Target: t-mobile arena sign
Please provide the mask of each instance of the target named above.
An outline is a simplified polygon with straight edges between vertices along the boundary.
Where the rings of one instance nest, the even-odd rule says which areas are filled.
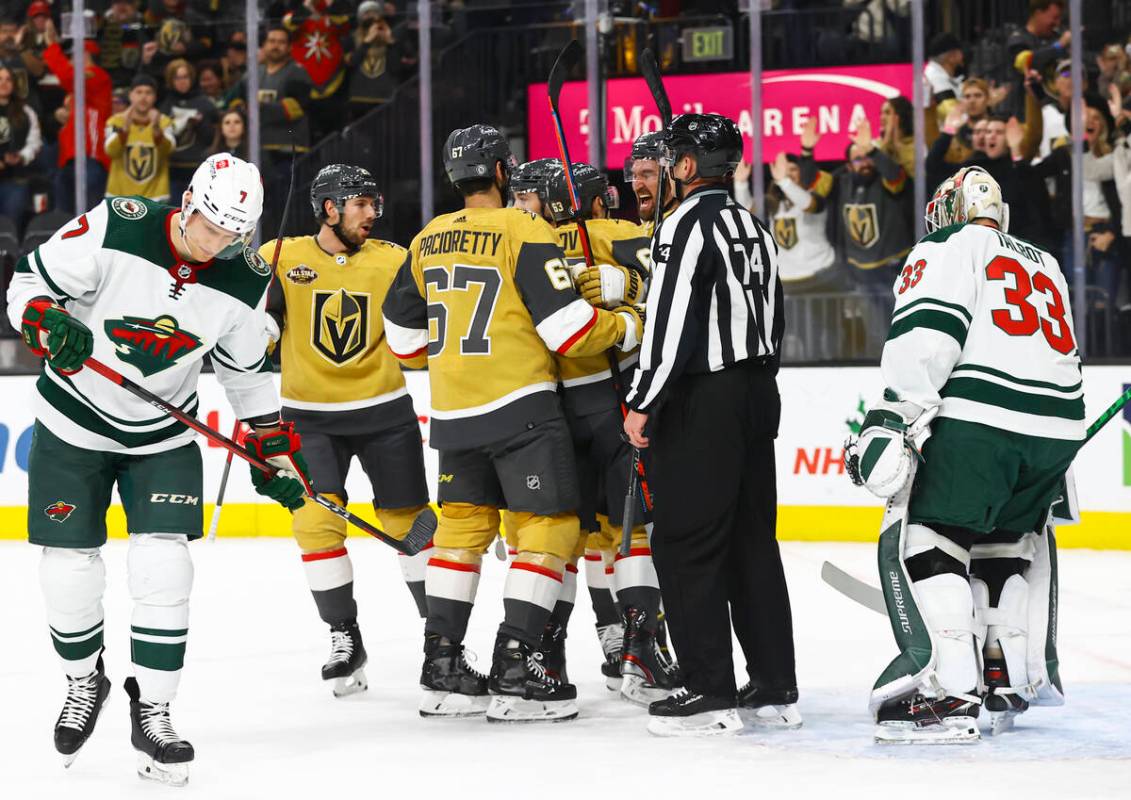
[[[815,153],[817,160],[840,160],[858,121],[866,116],[878,138],[880,110],[885,100],[902,94],[910,99],[912,75],[910,63],[810,69],[768,71],[763,73],[763,109],[761,131],[764,162],[772,161],[779,151],[800,152],[799,137],[806,119],[815,115],[821,139]],[[750,73],[737,72],[664,77],[674,113],[721,113],[737,121],[746,142],[746,156],[749,161],[755,128],[750,111]],[[643,132],[658,130],[662,124],[649,90],[641,77],[607,81],[607,168],[621,169],[635,138]],[[566,82],[562,91],[560,106],[571,155],[581,161],[588,151],[589,119],[586,82]],[[528,86],[529,158],[559,156],[546,97],[547,88],[545,83]]]

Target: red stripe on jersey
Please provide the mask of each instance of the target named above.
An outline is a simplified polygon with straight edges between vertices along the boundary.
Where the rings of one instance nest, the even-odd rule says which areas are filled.
[[[651,556],[652,553],[649,547],[635,547],[630,549],[628,555],[622,555],[619,551],[616,555],[616,560],[620,560],[623,558],[637,556]]]
[[[576,332],[570,337],[557,349],[557,353],[563,355],[586,333],[596,324],[598,317],[597,308],[593,308],[591,318]]]
[[[402,354],[398,353],[389,346],[388,349],[396,358],[403,360],[411,359],[427,351],[427,344],[409,354]]]
[[[343,547],[334,550],[321,552],[307,553],[302,553],[302,562],[309,562],[333,558],[342,557],[347,555],[347,550]]]
[[[590,561],[600,561],[604,558],[600,553],[594,554],[586,553],[584,556],[585,560]]]
[[[427,566],[431,566],[448,569],[456,571],[480,573],[480,569],[478,565],[449,561],[437,558],[432,558],[427,562]]]
[[[573,564],[566,564],[566,570],[571,573],[577,574],[578,570],[577,566]]]
[[[558,582],[562,582],[562,575],[554,570],[531,563],[519,561],[515,561],[510,565],[511,569],[521,569],[537,573],[550,578]]]

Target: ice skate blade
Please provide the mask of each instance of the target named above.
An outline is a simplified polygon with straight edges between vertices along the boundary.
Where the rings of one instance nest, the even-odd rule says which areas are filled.
[[[671,695],[673,690],[665,689],[647,684],[643,678],[634,674],[625,674],[622,679],[620,690],[621,697],[628,702],[646,708],[653,702],[665,699]]]
[[[619,676],[615,677],[605,676],[605,683],[607,690],[614,692],[620,692],[623,682],[623,678]]]
[[[769,705],[758,707],[739,707],[738,712],[740,717],[745,725],[753,728],[768,729],[794,730],[803,726],[803,720],[794,703],[786,705]]]
[[[334,681],[333,693],[334,697],[341,699],[367,690],[368,686],[367,680],[363,669],[358,669],[352,675],[333,679]]]
[[[482,716],[486,711],[491,699],[489,695],[469,695],[425,689],[419,707],[420,716],[426,718],[458,718]]]
[[[1002,712],[990,712],[990,721],[989,734],[995,737],[1007,732],[1013,730],[1015,721],[1020,712],[1010,711]]]
[[[578,716],[579,711],[575,700],[547,701],[526,700],[520,697],[498,695],[491,697],[486,713],[488,722],[497,723],[560,722],[571,720]]]
[[[945,719],[942,723],[923,726],[917,726],[911,722],[890,722],[878,723],[875,728],[875,743],[882,744],[948,745],[955,744],[973,744],[978,742],[981,737],[975,717],[953,717]]]
[[[735,709],[727,709],[720,711],[711,711],[684,717],[650,716],[647,729],[650,734],[660,737],[703,737],[735,734],[744,727]]]
[[[167,764],[158,763],[145,753],[138,752],[137,761],[137,771],[140,778],[181,788],[187,784],[189,777],[188,770],[190,762]]]

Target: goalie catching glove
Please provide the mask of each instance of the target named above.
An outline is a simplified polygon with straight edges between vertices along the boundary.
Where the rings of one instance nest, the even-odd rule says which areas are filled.
[[[579,292],[586,301],[593,305],[612,309],[622,305],[640,305],[644,302],[646,291],[644,279],[638,272],[618,265],[601,264],[581,270],[574,278]]]
[[[850,437],[845,445],[844,460],[847,473],[855,485],[864,487],[880,498],[889,498],[903,489],[911,472],[912,459],[921,459],[922,446],[930,436],[929,423],[938,413],[938,407],[926,410],[914,403],[899,400],[897,395],[890,390],[885,390],[883,399],[866,414],[858,437]]]
[[[52,366],[62,372],[70,374],[78,371],[94,349],[93,334],[89,328],[56,303],[45,299],[34,299],[26,305],[21,322],[21,333],[25,343],[37,357],[45,357]]]
[[[246,436],[244,442],[247,452],[277,469],[274,474],[268,474],[251,465],[252,482],[257,493],[269,497],[293,512],[301,507],[305,496],[313,493],[308,466],[300,452],[301,442],[299,435],[295,432],[293,423],[286,422],[280,425],[278,430],[251,433]]]

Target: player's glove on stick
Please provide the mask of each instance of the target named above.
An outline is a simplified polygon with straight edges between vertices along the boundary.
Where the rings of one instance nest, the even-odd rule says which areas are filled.
[[[930,434],[929,423],[939,411],[937,407],[927,410],[913,403],[899,400],[893,392],[886,389],[884,399],[866,414],[859,436],[849,438],[845,445],[844,460],[847,473],[855,485],[863,486],[878,497],[887,498],[896,494],[904,487],[911,472],[912,460],[922,457],[920,451]]]
[[[279,471],[271,476],[255,467],[251,466],[252,482],[257,492],[274,500],[290,510],[294,511],[301,507],[305,496],[313,493],[307,464],[300,451],[301,441],[292,423],[282,423],[278,431],[249,433],[244,440],[246,451],[275,467]]]
[[[601,264],[586,269],[579,274],[576,280],[579,293],[589,303],[611,309],[621,305],[638,305],[644,302],[646,290],[644,280],[638,272],[618,265]]]
[[[21,332],[25,343],[35,355],[47,358],[50,364],[62,372],[69,373],[77,372],[94,350],[93,335],[89,328],[60,306],[48,300],[38,299],[29,302],[25,308],[21,322]]]
[[[623,319],[625,326],[625,332],[618,344],[618,348],[626,353],[639,346],[643,336],[645,321],[645,310],[644,306],[624,305],[613,310]]]

